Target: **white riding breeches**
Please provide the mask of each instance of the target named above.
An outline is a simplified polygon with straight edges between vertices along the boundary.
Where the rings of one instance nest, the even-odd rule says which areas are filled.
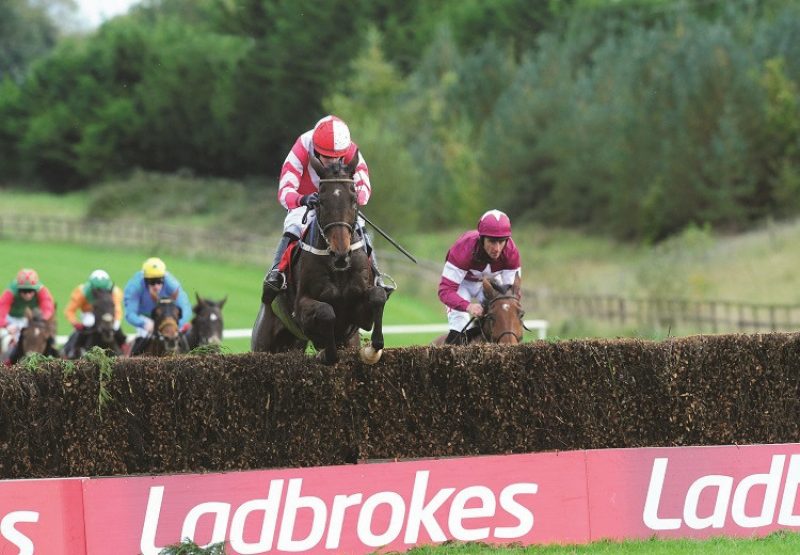
[[[482,281],[473,281],[463,280],[456,293],[468,302],[473,302],[482,303],[484,299]],[[448,307],[447,313],[449,329],[461,332],[472,318],[468,312],[455,310]],[[468,329],[474,328],[476,324],[473,320]]]
[[[313,220],[315,216],[315,210],[310,210],[305,224],[302,223],[302,219],[306,212],[306,207],[302,206],[288,211],[284,221],[283,233],[290,233],[297,237],[302,237],[303,232]],[[359,215],[357,222],[357,227],[365,227],[365,221]]]
[[[0,328],[0,353],[4,353],[8,351],[12,343],[18,342],[20,330],[28,325],[28,320],[24,317],[16,317],[8,315],[7,318],[7,322],[6,327]],[[9,333],[7,327],[12,325],[16,327],[15,333]]]

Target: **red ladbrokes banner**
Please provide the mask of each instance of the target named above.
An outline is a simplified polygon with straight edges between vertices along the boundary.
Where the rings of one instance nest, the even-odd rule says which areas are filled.
[[[226,541],[228,553],[370,553],[384,546],[393,551],[451,539],[497,543],[585,543],[603,538],[690,537],[763,535],[782,528],[800,531],[800,509],[797,498],[800,481],[800,444],[780,445],[626,449],[481,457],[299,469],[146,477],[0,481],[0,554],[157,554],[164,546],[189,538],[202,545]]]

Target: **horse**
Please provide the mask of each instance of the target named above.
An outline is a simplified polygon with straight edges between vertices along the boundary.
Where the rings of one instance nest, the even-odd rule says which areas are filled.
[[[222,309],[227,299],[227,296],[219,301],[214,301],[209,299],[205,299],[196,293],[197,304],[193,308],[192,328],[185,335],[190,350],[202,345],[220,345],[223,337],[223,324]]]
[[[525,328],[523,319],[525,314],[521,304],[521,280],[518,273],[513,284],[501,284],[492,279],[484,278],[482,285],[484,296],[482,304],[484,313],[481,317],[477,318],[479,333],[469,335],[468,343],[518,344],[522,341]],[[443,345],[447,335],[443,335],[433,340],[433,345]]]
[[[317,358],[325,364],[333,364],[338,360],[337,347],[357,347],[360,342],[359,328],[372,331],[369,343],[359,351],[364,363],[375,364],[380,358],[384,344],[382,323],[387,294],[384,288],[375,285],[375,277],[369,261],[363,230],[358,222],[358,205],[353,176],[359,159],[357,154],[347,166],[338,161],[327,168],[313,156],[309,162],[320,177],[319,199],[315,218],[310,222],[305,237],[299,242],[295,259],[288,270],[286,290],[267,307],[262,302],[253,329],[250,349],[256,352],[282,352],[292,350],[305,350],[309,340],[318,351]]]
[[[180,333],[179,322],[182,315],[182,311],[173,298],[162,298],[152,311],[151,316],[154,328],[152,333],[143,339],[133,356],[140,355],[161,357],[161,356],[187,353],[189,349],[185,336]]]
[[[54,345],[56,330],[55,312],[49,320],[45,320],[38,309],[25,308],[25,316],[28,325],[20,329],[19,337],[15,346],[10,350],[8,358],[10,364],[15,364],[28,354],[37,353],[58,358],[59,354]]]
[[[65,357],[78,359],[87,351],[96,346],[105,350],[109,355],[118,356],[123,353],[119,343],[124,341],[124,335],[114,328],[115,314],[115,306],[111,290],[95,289],[93,293],[93,300],[92,304],[94,319],[94,325],[81,331],[77,331],[72,344],[65,345],[64,351]]]

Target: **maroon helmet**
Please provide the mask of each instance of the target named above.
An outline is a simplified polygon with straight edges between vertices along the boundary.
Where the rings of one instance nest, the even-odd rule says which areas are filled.
[[[478,225],[478,231],[481,236],[485,236],[499,238],[507,238],[511,237],[511,223],[509,218],[504,212],[494,209],[488,211],[481,216]]]

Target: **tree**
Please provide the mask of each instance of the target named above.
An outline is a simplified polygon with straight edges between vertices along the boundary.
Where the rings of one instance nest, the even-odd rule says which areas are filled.
[[[35,4],[31,4],[26,0],[3,0],[0,4],[0,78],[10,77],[16,80],[20,80],[31,61],[41,56],[53,48],[58,38],[58,30],[48,16],[46,9],[42,6]]]

